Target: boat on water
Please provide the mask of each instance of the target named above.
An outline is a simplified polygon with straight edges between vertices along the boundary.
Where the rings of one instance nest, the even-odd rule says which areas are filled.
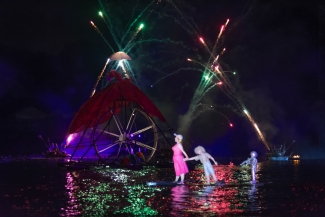
[[[286,144],[282,145],[278,148],[274,147],[276,146],[271,146],[271,151],[270,153],[266,153],[266,155],[269,160],[276,161],[288,161],[288,160],[293,158],[295,159],[299,159],[300,157],[301,156],[297,155],[292,156],[293,152],[289,155],[286,155],[287,152],[292,145],[295,141],[294,141],[287,147],[286,148]]]
[[[289,156],[269,156],[268,158],[269,160],[278,161],[285,161],[289,160]]]
[[[44,153],[42,151],[43,157],[48,158],[64,158],[72,156],[64,151],[64,147],[63,144],[52,143],[48,137],[48,139],[46,142],[41,135],[37,136],[43,141],[46,146],[48,150]]]

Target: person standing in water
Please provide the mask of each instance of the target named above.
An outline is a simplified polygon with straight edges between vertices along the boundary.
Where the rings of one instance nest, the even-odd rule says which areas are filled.
[[[173,158],[175,174],[176,174],[175,181],[173,182],[178,182],[179,178],[181,178],[181,182],[180,180],[179,184],[184,184],[184,182],[185,174],[189,172],[186,162],[184,160],[183,153],[187,159],[188,157],[188,156],[184,150],[182,144],[183,136],[179,134],[174,134],[176,144],[172,147],[173,153]]]

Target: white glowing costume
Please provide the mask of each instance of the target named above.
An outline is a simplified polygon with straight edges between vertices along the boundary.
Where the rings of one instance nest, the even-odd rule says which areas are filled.
[[[255,183],[256,181],[256,175],[255,175],[257,171],[257,166],[258,162],[256,158],[257,157],[257,153],[254,151],[250,152],[251,158],[249,158],[245,161],[240,164],[240,166],[243,166],[245,164],[250,165],[251,169],[252,181],[252,183]]]

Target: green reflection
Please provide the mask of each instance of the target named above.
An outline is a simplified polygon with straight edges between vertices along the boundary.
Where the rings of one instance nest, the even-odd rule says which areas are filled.
[[[161,189],[152,188],[138,182],[136,184],[134,180],[149,180],[149,178],[153,178],[156,172],[151,167],[147,167],[142,170],[136,171],[121,169],[95,169],[91,171],[72,172],[67,175],[67,187],[70,191],[68,205],[65,210],[65,215],[83,214],[81,216],[106,216],[112,213],[117,214],[146,215],[145,216],[157,215],[158,211],[150,207],[147,203],[147,199],[155,196],[155,191],[161,191]]]

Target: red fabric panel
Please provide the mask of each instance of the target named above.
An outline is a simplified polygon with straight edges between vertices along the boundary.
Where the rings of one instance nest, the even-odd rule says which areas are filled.
[[[117,114],[121,111],[121,107],[123,106],[123,101],[126,100],[126,105],[124,106],[129,106],[131,101],[137,104],[145,111],[151,116],[155,116],[163,122],[167,122],[163,116],[156,106],[152,102],[138,87],[131,83],[129,79],[121,80],[119,78],[116,82],[102,90],[97,93],[85,102],[75,115],[68,129],[68,134],[79,132],[87,128],[91,128],[95,126],[108,120],[112,115],[110,111],[115,108],[114,113]]]

